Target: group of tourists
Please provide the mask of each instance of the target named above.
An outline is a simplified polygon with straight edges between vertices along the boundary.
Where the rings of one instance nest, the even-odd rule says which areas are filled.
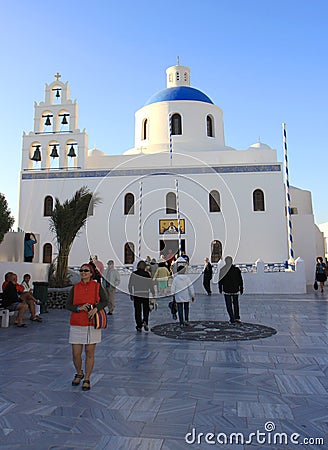
[[[94,318],[97,313],[108,306],[109,314],[113,313],[114,305],[113,296],[120,281],[119,275],[112,260],[108,260],[106,272],[101,266],[97,257],[92,257],[88,263],[83,263],[79,270],[81,279],[71,290],[67,299],[66,308],[71,311],[69,341],[72,346],[72,358],[76,372],[72,381],[73,387],[82,384],[82,390],[87,391],[91,389],[90,378],[94,365],[94,359],[96,344],[101,342],[101,329],[94,329]],[[134,314],[137,332],[149,332],[150,301],[155,299],[156,295],[154,279],[156,280],[155,273],[165,266],[160,266],[164,261],[159,262],[152,277],[149,261],[140,260],[129,278],[128,287],[130,298],[134,306]],[[186,259],[177,259],[177,264],[170,290],[176,308],[180,327],[189,327],[189,303],[195,301],[195,293],[192,281],[187,274],[188,263]],[[240,322],[238,299],[238,294],[243,292],[243,282],[240,270],[232,264],[232,258],[227,257],[225,266],[220,271],[219,291],[224,294],[227,310],[232,324]],[[85,350],[85,370],[82,369],[82,358],[83,346]],[[204,263],[209,264],[208,257]],[[97,270],[101,276],[97,278]],[[111,294],[113,299],[108,300]]]
[[[21,285],[17,280],[18,278],[16,273],[12,272],[7,272],[5,275],[5,280],[2,285],[2,307],[6,308],[10,311],[17,311],[17,316],[15,320],[15,325],[20,328],[24,328],[28,326],[24,322],[24,315],[28,309],[30,312],[30,320],[34,322],[42,322],[42,318],[37,313],[38,306],[40,302],[33,295],[33,290],[30,284],[31,277],[30,274],[24,274]]]

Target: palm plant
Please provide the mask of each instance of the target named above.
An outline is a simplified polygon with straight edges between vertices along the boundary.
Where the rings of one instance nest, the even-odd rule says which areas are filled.
[[[68,258],[74,240],[78,235],[86,224],[86,222],[92,208],[101,202],[100,198],[92,193],[85,185],[77,191],[72,198],[61,204],[58,198],[55,199],[55,205],[50,220],[50,230],[55,233],[57,241],[58,252],[56,268],[54,276],[54,280],[57,287],[62,287],[70,283],[67,276],[68,268]]]

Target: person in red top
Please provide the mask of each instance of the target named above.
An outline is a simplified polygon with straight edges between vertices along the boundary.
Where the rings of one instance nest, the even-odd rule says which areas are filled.
[[[5,281],[2,286],[3,291],[2,298],[2,306],[9,309],[11,311],[18,311],[17,320],[16,318],[15,324],[18,327],[26,327],[26,324],[24,322],[24,316],[29,306],[19,298],[14,282],[15,278],[15,274],[9,271],[5,276]]]
[[[93,267],[94,271],[94,278],[97,282],[101,283],[104,271],[104,264],[99,260],[98,259],[97,255],[93,255],[95,256],[90,256],[89,264]]]
[[[90,264],[86,263],[81,266],[80,270],[81,281],[74,285],[69,294],[66,304],[66,309],[71,310],[70,321],[70,326],[69,343],[72,344],[72,351],[73,363],[76,370],[75,376],[72,382],[72,386],[78,386],[83,378],[82,390],[90,390],[90,378],[94,365],[95,348],[97,343],[101,342],[101,329],[94,329],[94,315],[99,311],[107,306],[107,295],[101,284],[94,281],[94,269]],[[83,346],[85,346],[85,376],[82,368],[82,354]]]
[[[17,275],[12,272],[8,272],[5,276],[5,280],[2,285],[2,291],[4,291],[8,283],[10,276],[10,281],[15,285],[18,296],[21,301],[22,302],[27,304],[31,315],[29,320],[37,322],[42,322],[42,318],[36,314],[36,310],[35,305],[39,302],[33,296],[30,292],[24,292],[24,286],[17,282]]]

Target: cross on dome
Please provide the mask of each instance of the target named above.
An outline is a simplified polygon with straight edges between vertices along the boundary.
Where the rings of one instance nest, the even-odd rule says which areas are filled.
[[[54,76],[57,80],[58,81],[61,76],[61,73],[60,75],[58,71]]]

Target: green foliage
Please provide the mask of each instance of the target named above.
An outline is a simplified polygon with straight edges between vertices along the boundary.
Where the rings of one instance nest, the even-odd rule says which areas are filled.
[[[8,209],[8,204],[6,200],[4,195],[0,193],[0,243],[4,240],[4,236],[10,229],[13,225],[15,221],[14,217],[12,215],[11,217],[11,212],[9,208]]]
[[[69,284],[69,279],[67,275],[68,267],[68,259],[71,248],[74,241],[85,225],[89,214],[89,208],[92,208],[101,202],[98,196],[92,194],[86,186],[82,186],[74,195],[71,199],[65,201],[62,205],[56,197],[54,209],[50,218],[50,230],[55,233],[57,241],[58,250],[58,254],[54,277],[54,281],[57,286],[61,287]]]

